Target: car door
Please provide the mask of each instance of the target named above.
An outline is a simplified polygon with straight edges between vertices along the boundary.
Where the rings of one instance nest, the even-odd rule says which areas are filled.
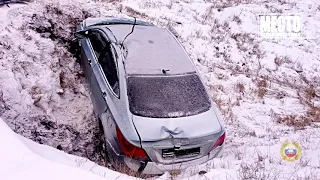
[[[95,108],[98,112],[98,114],[108,111],[109,114],[117,114],[117,110],[116,105],[120,98],[120,91],[118,71],[117,60],[117,56],[115,53],[113,46],[108,39],[103,33],[102,31],[98,30],[94,30],[90,33],[89,38],[90,42],[95,55],[94,61],[92,63],[92,77],[91,77],[93,97],[95,100]],[[103,100],[103,102],[100,101]]]
[[[105,137],[107,142],[107,149],[110,148],[117,154],[121,153],[120,152],[118,145],[115,141],[115,128],[116,124],[115,122],[115,118],[120,119],[122,118],[120,114],[121,109],[120,90],[119,72],[117,59],[118,57],[114,47],[109,41],[107,37],[99,30],[95,30],[90,33],[89,39],[91,43],[95,56],[94,60],[92,63],[92,68],[93,74],[91,78],[94,103],[95,108],[101,120],[104,129]],[[114,156],[109,153],[109,158],[114,158],[110,156]]]
[[[91,84],[90,79],[92,75],[92,70],[91,66],[92,61],[94,58],[94,54],[92,50],[90,42],[88,38],[84,38],[79,40],[80,41],[79,44],[81,47],[81,56],[80,63],[84,72],[87,82],[89,85]]]
[[[97,116],[106,111],[108,108],[107,104],[105,99],[107,94],[107,82],[105,82],[103,72],[102,72],[99,64],[98,59],[99,58],[103,56],[103,49],[105,49],[105,43],[103,38],[102,40],[101,32],[98,30],[90,30],[88,36],[88,46],[90,49],[92,55],[92,59],[90,63],[89,62],[90,66],[89,74],[91,70],[91,74],[88,76],[90,84],[91,95],[92,103],[93,101],[94,110]]]

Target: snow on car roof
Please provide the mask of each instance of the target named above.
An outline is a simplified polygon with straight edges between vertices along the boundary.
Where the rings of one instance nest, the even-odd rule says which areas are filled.
[[[125,66],[127,74],[162,74],[162,70],[169,70],[166,74],[179,74],[195,72],[196,71],[189,57],[171,33],[167,29],[151,26],[144,26],[136,25],[132,34],[128,36],[124,44],[128,51],[128,53],[125,59]],[[132,25],[108,25],[107,27],[111,30],[117,39],[117,40],[122,42],[126,35],[131,32]]]

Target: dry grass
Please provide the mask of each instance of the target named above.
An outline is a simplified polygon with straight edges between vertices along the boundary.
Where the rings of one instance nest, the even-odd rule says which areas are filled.
[[[280,174],[281,174],[281,170],[278,168],[266,168],[266,160],[272,161],[269,157],[258,152],[257,153],[257,157],[253,157],[254,161],[248,162],[242,161],[240,165],[240,169],[238,170],[239,174],[239,178],[244,180],[248,180],[248,179],[252,180],[261,179],[278,179]]]
[[[278,68],[279,67],[282,66],[284,64],[292,64],[293,62],[289,56],[276,56],[274,60],[274,62]]]
[[[319,179],[319,173],[316,167],[314,167],[310,166],[310,159],[303,156],[300,159],[294,166],[294,173],[287,173],[288,168],[283,168],[288,162],[283,161],[280,157],[276,156],[272,156],[267,152],[263,152],[259,150],[261,149],[255,148],[253,154],[249,157],[244,158],[245,155],[248,156],[247,150],[236,150],[232,152],[235,154],[235,158],[240,161],[240,166],[237,170],[238,172],[237,179],[246,180],[255,180],[259,179],[263,180],[268,179],[308,179],[312,180]],[[220,167],[225,168],[229,168],[227,161],[223,161]],[[310,171],[306,171],[303,175],[301,170],[307,167],[313,169]],[[217,167],[210,167],[209,165],[208,169]],[[295,173],[299,171],[301,173]]]
[[[215,97],[217,98],[213,98],[213,100],[216,104],[219,109],[221,110],[223,105],[223,101],[219,98]]]
[[[168,5],[167,4],[168,9],[172,9],[173,5],[173,1],[170,1]]]
[[[315,91],[314,87],[309,87],[305,89],[305,91],[306,99],[310,101],[311,100],[316,97],[317,97],[316,90]]]
[[[170,179],[173,180],[177,179],[180,174],[181,174],[181,170],[174,170],[170,171]]]
[[[254,43],[254,39],[252,35],[248,33],[235,33],[231,35],[231,38],[235,40],[238,48],[240,51],[247,52],[252,44],[256,44]]]
[[[258,87],[257,92],[257,94],[259,98],[262,98],[266,96],[264,95],[266,95],[268,91],[267,89],[268,83],[266,78],[261,78],[261,79],[257,81],[257,89]]]
[[[312,118],[311,121],[312,122],[320,122],[320,108],[318,107],[310,107],[308,111],[307,112],[307,116]]]
[[[217,43],[221,42],[225,40],[228,34],[230,34],[230,27],[228,22],[226,21],[222,23],[220,23],[218,19],[212,19],[213,23],[211,25],[210,34],[209,34],[211,39],[209,40],[212,42],[217,42]]]
[[[33,100],[33,104],[38,107],[41,107],[41,105],[39,104],[42,97],[40,94],[41,94],[41,88],[39,86],[35,85],[36,86],[32,86],[30,92],[31,97]]]
[[[302,130],[306,128],[304,127],[311,126],[312,126],[314,122],[320,122],[320,109],[318,108],[312,108],[308,110],[306,114],[302,115],[283,115],[277,114],[273,116],[276,122],[282,124],[284,124],[291,127],[294,127],[295,130]]]
[[[243,95],[244,95],[245,91],[245,87],[244,83],[240,82],[237,82],[235,86],[236,91]]]
[[[310,119],[310,118],[302,116],[294,115],[289,115],[281,117],[281,115],[277,115],[279,116],[276,116],[276,121],[279,123],[294,127],[297,131],[298,130],[304,129],[305,126],[309,126],[311,122]]]
[[[201,18],[200,22],[202,22],[202,24],[206,24],[204,23],[208,22],[213,19],[213,14],[214,6],[210,6],[210,7],[206,9],[205,13],[201,15],[202,20]]]
[[[146,19],[150,16],[146,15],[148,14],[142,13],[130,7],[124,7],[125,12],[129,14],[131,16],[139,18]]]
[[[144,179],[152,177],[151,175],[143,174],[138,172],[131,169],[125,164],[119,161],[114,161],[109,168],[116,171],[121,173],[124,174],[138,178]]]
[[[3,94],[3,92],[0,87],[0,117],[3,113],[4,115],[4,112],[10,109],[9,105],[7,105],[4,99]]]
[[[116,171],[121,173],[124,174],[138,178],[144,179],[148,179],[157,177],[159,175],[151,175],[145,174],[135,171],[131,169],[125,164],[116,160],[114,160],[110,165],[110,167],[109,168]],[[183,170],[175,169],[171,168],[173,169],[169,171],[170,176],[169,177],[170,180],[178,179],[180,175],[182,175]],[[187,174],[188,176],[192,176],[198,173],[199,171],[197,168],[193,169],[191,167],[191,170],[185,171],[183,175]]]
[[[244,157],[244,153],[241,151],[237,149],[232,153],[235,155],[235,159],[240,160],[242,160]]]
[[[311,126],[314,125],[314,122],[320,122],[320,107],[316,106],[314,102],[319,102],[320,98],[318,90],[315,88],[319,83],[316,78],[314,81],[307,80],[307,78],[301,75],[300,78],[292,79],[290,80],[286,78],[277,78],[273,77],[271,80],[272,82],[291,89],[296,91],[297,93],[296,99],[300,101],[300,103],[306,107],[306,111],[299,114],[282,115],[278,114],[274,115],[273,119],[274,118],[276,122],[287,125],[293,127],[297,130],[303,129],[307,126]],[[292,60],[288,56],[284,56],[277,58],[277,61],[279,66],[285,63],[288,64],[293,64]],[[281,99],[287,95],[281,91],[275,96],[279,99]]]
[[[299,96],[300,102],[306,106],[307,107],[307,111],[302,115],[293,115],[283,116],[279,115],[275,116],[276,118],[276,122],[290,126],[294,127],[296,130],[300,130],[305,128],[306,126],[310,126],[314,124],[312,123],[318,122],[316,123],[320,122],[320,107],[316,107],[311,103],[312,99],[316,97],[315,93],[316,92],[311,89],[306,89],[305,92],[305,96],[301,95]]]
[[[299,130],[303,129],[307,126],[312,126],[314,122],[320,122],[320,108],[315,106],[313,102],[314,101],[319,101],[319,97],[317,94],[317,92],[313,86],[306,86],[302,83],[297,83],[290,81],[281,81],[283,86],[286,86],[291,88],[297,90],[298,97],[297,98],[301,101],[299,102],[307,108],[306,112],[302,112],[302,114],[280,115],[281,114],[274,115],[274,118],[276,122],[287,125],[293,127],[297,130]],[[284,96],[282,95],[278,98],[283,98]],[[279,80],[278,83],[280,82]]]
[[[237,6],[241,4],[248,4],[254,2],[251,0],[206,0],[204,1],[209,2],[213,4],[214,8],[221,9],[227,8],[230,7]]]
[[[236,22],[239,26],[240,25],[242,24],[242,21],[238,15],[235,15],[232,17],[232,21]]]
[[[0,41],[0,47],[2,47],[6,49],[6,50],[10,50],[11,49],[11,45],[9,44],[12,42],[6,41]]]
[[[274,60],[274,62],[278,67],[282,65],[283,63],[282,59],[280,57],[276,56]]]
[[[120,3],[123,1],[121,0],[93,0],[96,2],[100,2],[113,3]]]

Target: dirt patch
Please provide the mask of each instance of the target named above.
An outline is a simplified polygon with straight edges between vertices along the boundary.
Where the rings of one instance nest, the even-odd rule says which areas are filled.
[[[44,7],[44,12],[41,14],[33,14],[32,18],[32,22],[30,23],[29,27],[39,33],[44,37],[49,38],[54,41],[68,49],[69,52],[74,55],[78,54],[78,50],[76,42],[74,39],[73,33],[75,32],[76,26],[80,24],[80,22],[87,18],[93,16],[88,11],[75,7],[74,7],[74,12],[66,11],[63,9],[69,9],[73,7],[61,7],[56,4],[49,4]]]
[[[68,153],[80,156],[86,157],[100,164],[104,164],[103,159],[100,155],[101,149],[101,145],[99,139],[100,133],[98,126],[94,120],[93,116],[91,122],[88,122],[89,126],[87,131],[80,131],[71,125],[61,124],[53,121],[51,117],[44,115],[39,115],[35,116],[24,118],[24,122],[18,121],[15,125],[14,132],[21,134],[31,134],[28,138],[32,140],[41,144],[46,144]],[[88,137],[90,137],[91,141],[88,141]]]
[[[105,165],[105,156],[98,122],[93,113],[91,103],[82,70],[76,59],[78,52],[77,43],[74,39],[73,33],[80,22],[86,18],[92,16],[89,12],[77,4],[62,4],[58,2],[51,3],[45,2],[30,3],[30,5],[10,9],[8,13],[9,21],[13,22],[13,25],[9,25],[4,28],[4,35],[0,35],[0,51],[3,52],[3,59],[5,76],[0,77],[0,84],[8,84],[9,81],[11,86],[0,86],[0,115],[15,132],[38,143],[48,145],[68,153],[87,158],[101,165]]]
[[[32,15],[31,21],[28,25],[28,28],[40,34],[44,38],[49,38],[54,42],[55,46],[52,56],[55,56],[59,58],[57,69],[60,85],[62,89],[59,93],[62,99],[65,91],[69,91],[74,94],[78,94],[79,84],[84,84],[85,82],[81,69],[76,69],[70,68],[70,64],[73,64],[79,53],[78,45],[73,36],[77,25],[85,19],[92,16],[88,11],[72,5],[63,6],[52,3],[44,6],[44,11],[41,13],[36,13]],[[30,121],[37,125],[26,129],[31,129],[31,139],[39,143],[50,145],[71,154],[73,154],[84,157],[103,165],[105,164],[104,153],[100,136],[101,136],[98,123],[93,114],[87,117],[86,128],[82,129],[66,124],[60,124],[54,121],[50,116],[42,115],[30,117],[25,120]],[[15,130],[20,133],[26,128],[24,123],[21,127]]]

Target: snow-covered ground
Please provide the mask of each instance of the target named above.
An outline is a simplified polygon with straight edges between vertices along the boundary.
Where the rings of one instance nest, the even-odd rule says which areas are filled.
[[[0,151],[0,157],[1,161],[0,166],[0,178],[4,180],[11,180],[32,179],[36,180],[45,179],[51,180],[62,179],[74,179],[85,180],[89,179],[93,180],[112,179],[130,179],[128,175],[121,174],[97,165],[87,159],[67,154],[45,145],[41,145],[22,136],[14,133],[4,122],[1,118],[0,121],[0,130],[2,134],[0,137],[0,141],[3,145]]]
[[[70,47],[72,27],[86,17],[113,16],[123,17],[134,16],[160,26],[169,28],[179,39],[198,67],[225,119],[227,132],[226,149],[224,156],[197,167],[191,167],[173,178],[206,179],[320,179],[320,23],[320,0],[271,0],[267,1],[257,0],[85,0],[73,1],[69,0],[45,0],[32,2],[26,5],[0,6],[0,117],[17,133],[36,142],[54,147],[71,154],[87,158],[101,165],[106,162],[101,162],[99,133],[80,67],[72,56]],[[303,21],[302,38],[270,40],[259,38],[258,15],[266,13],[300,13]],[[81,158],[65,154],[50,147],[39,145],[16,135],[11,136],[20,138],[12,140],[38,161],[35,167],[41,169],[40,164],[51,165],[58,168],[57,159],[64,159],[58,163],[75,167],[92,172],[93,162]],[[299,142],[302,148],[302,158],[295,162],[288,162],[281,160],[280,147],[286,140]],[[97,165],[97,174],[110,179],[116,178],[119,174]],[[6,166],[6,159],[2,161],[2,148],[0,167]],[[33,145],[22,148],[21,141]],[[0,179],[8,179],[5,173],[0,173]],[[159,179],[169,179],[171,175],[166,174]],[[52,153],[62,158],[49,158]],[[205,175],[197,175],[201,171],[207,171]],[[2,138],[3,143],[9,142]],[[30,163],[36,162],[30,158]]]

